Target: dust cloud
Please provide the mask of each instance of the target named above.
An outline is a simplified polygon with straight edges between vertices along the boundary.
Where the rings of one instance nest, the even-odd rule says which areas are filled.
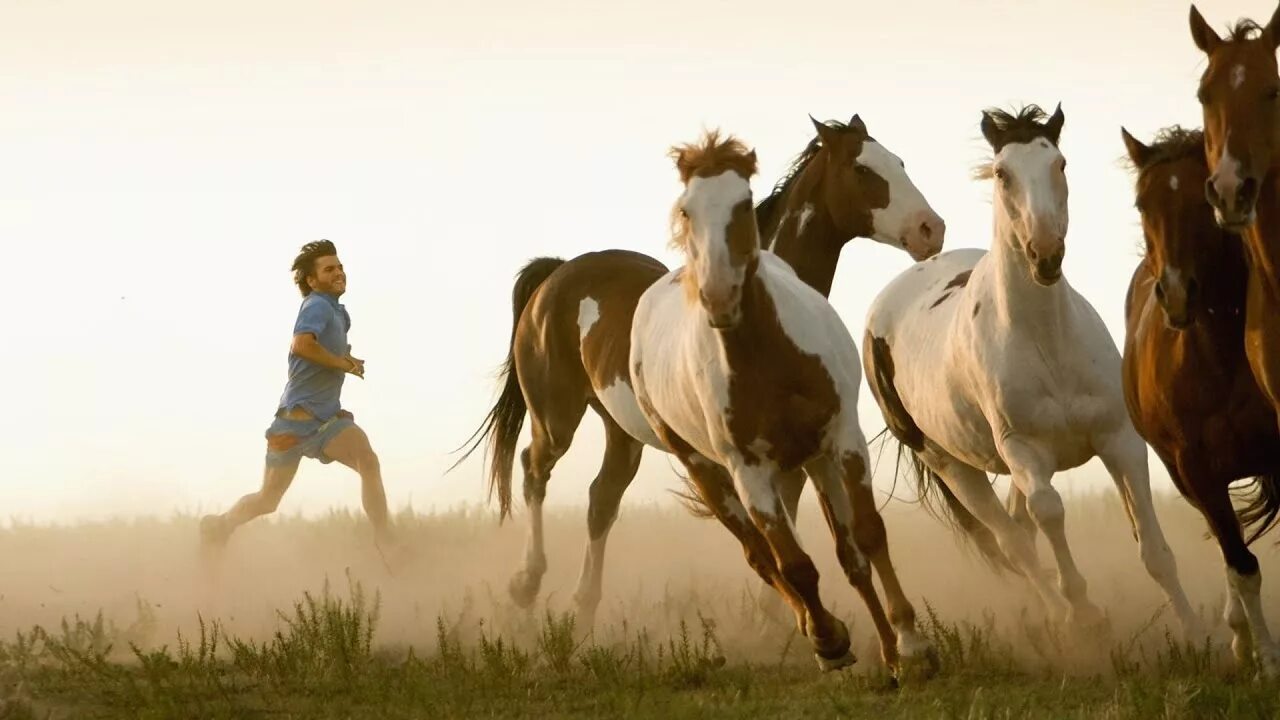
[[[141,646],[174,645],[177,631],[193,633],[200,618],[219,620],[228,632],[244,638],[267,638],[303,592],[320,593],[327,580],[334,595],[345,598],[351,580],[382,601],[377,643],[434,652],[438,620],[464,634],[480,627],[519,639],[533,633],[546,611],[569,611],[586,542],[584,509],[567,507],[547,510],[545,534],[549,569],[532,613],[513,607],[505,585],[523,556],[525,529],[523,509],[502,526],[490,510],[474,509],[431,515],[401,513],[398,523],[414,557],[393,572],[373,546],[371,528],[359,513],[337,512],[316,519],[276,514],[242,527],[215,565],[201,560],[195,516],[54,526],[12,525],[0,532],[0,631],[7,639],[37,623],[54,630],[64,617],[92,618],[98,612]],[[732,536],[715,522],[693,518],[673,500],[625,505],[608,543],[603,599],[596,624],[597,638],[618,638],[645,628],[659,639],[677,631],[681,619],[697,627],[699,614],[712,621],[728,656],[779,656],[788,630],[760,620],[752,599],[761,589]],[[915,504],[890,500],[884,510],[892,556],[908,594],[923,616],[926,600],[944,621],[982,624],[991,617],[1016,644],[1018,624],[1036,623],[1039,611],[1028,587],[1016,577],[998,577],[960,544],[947,527]],[[1064,487],[1070,542],[1093,599],[1111,618],[1113,643],[1145,630],[1157,636],[1177,626],[1158,587],[1144,570],[1124,512],[1114,491],[1074,495]],[[1191,600],[1222,643],[1230,639],[1219,617],[1226,586],[1220,556],[1199,515],[1179,498],[1163,494],[1156,505]],[[836,565],[834,549],[808,489],[797,522],[806,548],[819,566],[823,599],[851,624],[861,668],[876,657],[872,629],[864,608]],[[1273,534],[1254,544],[1266,574],[1277,567]],[[1264,607],[1274,613],[1277,582],[1263,582]],[[803,642],[795,641],[790,651],[795,658],[808,654]],[[1038,549],[1045,564],[1053,559],[1042,536]]]

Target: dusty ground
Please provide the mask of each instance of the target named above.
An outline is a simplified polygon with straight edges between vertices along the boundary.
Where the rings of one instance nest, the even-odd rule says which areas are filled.
[[[255,521],[235,535],[220,566],[211,572],[199,559],[195,520],[189,517],[56,527],[12,527],[0,532],[0,632],[7,636],[35,624],[54,626],[64,617],[102,613],[122,627],[137,620],[139,602],[149,605],[154,621],[138,629],[146,641],[169,642],[176,629],[192,629],[199,615],[221,619],[230,630],[247,637],[264,637],[277,627],[277,611],[328,581],[345,591],[347,574],[383,597],[379,641],[431,648],[438,615],[465,626],[487,617],[489,624],[513,629],[525,622],[506,597],[506,582],[523,552],[523,515],[500,526],[488,511],[430,516],[401,516],[405,534],[417,556],[393,576],[373,547],[365,520],[344,512],[313,521],[279,516]],[[748,598],[760,589],[731,536],[716,523],[689,517],[672,502],[625,508],[609,540],[605,593],[597,627],[608,628],[625,622],[663,632],[700,612],[717,620],[723,641],[742,635],[741,652],[768,651],[779,643],[760,645]],[[916,506],[892,501],[885,511],[893,557],[910,596],[922,612],[926,601],[948,622],[994,617],[1002,628],[1012,628],[1039,619],[1032,598],[1016,579],[999,579],[960,546],[945,527]],[[1111,617],[1114,640],[1122,640],[1149,626],[1164,604],[1160,591],[1144,571],[1118,498],[1107,493],[1068,499],[1068,533],[1092,597]],[[1219,554],[1198,515],[1179,498],[1163,497],[1158,509],[1190,598],[1225,641],[1225,629],[1218,621],[1225,583]],[[549,510],[546,529],[549,566],[539,609],[569,610],[585,541],[585,519],[582,510]],[[806,546],[821,569],[823,594],[853,625],[863,657],[873,638],[865,611],[842,577],[816,507],[806,495],[799,524]],[[1270,535],[1256,546],[1266,573],[1277,566]],[[1265,607],[1277,607],[1276,582],[1263,582]],[[1156,620],[1156,634],[1171,617],[1167,611]],[[1051,558],[1042,538],[1041,558]]]

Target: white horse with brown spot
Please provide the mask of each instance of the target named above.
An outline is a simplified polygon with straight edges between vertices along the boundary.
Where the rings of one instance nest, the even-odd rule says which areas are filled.
[[[687,470],[703,501],[742,542],[750,565],[793,607],[800,630],[810,639],[821,668],[832,669],[853,663],[847,627],[826,610],[818,594],[818,571],[800,545],[779,491],[779,480],[800,468],[807,472],[821,501],[844,573],[863,598],[878,632],[885,664],[897,671],[902,660],[931,656],[929,645],[916,629],[914,610],[901,588],[889,556],[885,529],[872,495],[866,443],[856,415],[861,370],[854,341],[824,296],[799,279],[791,266],[760,246],[749,181],[756,171],[756,158],[738,140],[711,133],[699,143],[672,150],[685,191],[676,205],[673,243],[685,253],[689,264],[652,284],[639,299],[632,327],[630,359],[632,385],[649,426]],[[872,581],[872,565],[881,578],[888,601],[887,617]]]
[[[1145,444],[1130,422],[1122,391],[1121,357],[1105,324],[1091,305],[1068,284],[1061,271],[1068,222],[1066,162],[1057,145],[1064,118],[1060,106],[1050,118],[1033,105],[1014,116],[994,110],[983,114],[982,130],[995,155],[981,175],[995,179],[993,241],[989,251],[969,249],[946,252],[901,274],[884,289],[868,312],[865,367],[875,395],[894,434],[928,467],[923,486],[941,491],[951,511],[989,559],[1029,577],[1049,609],[1067,605],[1067,619],[1087,626],[1103,623],[1102,612],[1090,601],[1066,540],[1063,503],[1051,484],[1052,475],[1099,456],[1114,479],[1135,530],[1145,567],[1167,595],[1186,632],[1198,631],[1199,624],[1179,583],[1174,557],[1164,538],[1152,504]],[[1012,475],[1014,502],[1047,537],[1059,567],[1060,593],[1041,576],[1033,538],[1002,506],[988,481],[987,472]]]

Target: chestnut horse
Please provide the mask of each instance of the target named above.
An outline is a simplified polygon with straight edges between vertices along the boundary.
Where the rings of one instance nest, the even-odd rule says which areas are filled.
[[[487,441],[490,493],[497,493],[502,518],[510,514],[512,469],[517,444],[527,413],[532,427],[532,442],[521,454],[529,528],[524,561],[509,583],[509,591],[515,603],[526,608],[535,601],[546,566],[542,529],[542,504],[554,464],[568,449],[588,406],[603,422],[606,436],[603,465],[590,487],[587,517],[588,541],[575,597],[580,622],[590,626],[601,597],[605,544],[622,497],[637,472],[644,445],[668,451],[645,421],[632,389],[627,362],[633,313],[641,294],[668,270],[653,257],[622,250],[605,250],[570,259],[536,258],[519,272],[512,294],[513,328],[499,398],[476,433],[463,459]],[[853,237],[867,237],[903,249],[919,260],[940,250],[946,227],[904,171],[903,162],[873,138],[856,114],[848,124],[812,122],[817,133],[770,195],[756,209],[758,223],[777,255],[793,267],[802,281],[828,295],[841,249]],[[804,483],[804,473],[794,473],[783,481],[783,494],[793,518]]]
[[[1202,106],[1205,154],[1210,175],[1204,187],[1219,226],[1243,235],[1248,272],[1242,344],[1253,376],[1266,399],[1280,417],[1280,171],[1280,72],[1277,67],[1276,49],[1280,44],[1280,6],[1264,27],[1248,19],[1236,24],[1225,38],[1216,34],[1193,5],[1189,16],[1192,41],[1207,56],[1208,64],[1200,79],[1197,96]],[[1280,675],[1280,651],[1268,634],[1260,599],[1261,575],[1256,557],[1241,543],[1225,556],[1232,605],[1240,603],[1253,635],[1261,671],[1268,676]]]
[[[1241,240],[1219,228],[1203,191],[1209,175],[1201,132],[1171,128],[1160,133],[1149,147],[1121,130],[1136,176],[1136,206],[1142,218],[1146,254],[1134,273],[1126,300],[1126,339],[1123,368],[1126,403],[1137,430],[1162,459],[1181,494],[1204,515],[1228,563],[1238,562],[1247,545],[1273,525],[1280,510],[1280,438],[1275,413],[1255,382],[1244,351],[1245,307],[1248,269]],[[1253,642],[1242,598],[1228,587],[1226,620],[1233,633],[1233,650],[1240,661],[1248,659]],[[1257,476],[1253,501],[1237,513],[1233,509],[1228,487],[1233,481]],[[1264,624],[1260,630],[1259,659],[1264,667],[1275,665]],[[1247,542],[1242,527],[1256,526]]]
[[[862,370],[854,340],[827,298],[801,280],[789,264],[761,248],[750,186],[757,159],[738,140],[711,132],[698,143],[674,148],[672,153],[684,190],[673,211],[673,242],[688,262],[651,285],[639,299],[631,331],[630,374],[639,404],[650,428],[683,464],[701,499],[745,546],[749,564],[792,605],[799,631],[810,639],[820,667],[829,671],[853,663],[847,627],[825,609],[818,592],[819,571],[799,543],[792,519],[779,494],[779,481],[802,468],[811,478],[836,545],[838,559],[847,578],[862,597],[880,637],[882,658],[896,672],[900,661],[929,657],[929,644],[916,629],[915,612],[902,589],[890,558],[885,528],[872,489],[868,451],[856,410]],[[871,578],[873,564],[884,588],[889,608],[887,617]]]

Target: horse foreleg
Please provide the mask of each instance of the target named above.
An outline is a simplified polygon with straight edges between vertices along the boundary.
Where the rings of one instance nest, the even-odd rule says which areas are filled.
[[[811,463],[808,467],[837,547],[837,555],[848,580],[860,594],[870,614],[880,639],[882,659],[896,675],[902,670],[902,661],[912,662],[923,658],[929,662],[928,674],[937,670],[936,656],[930,644],[918,631],[915,611],[902,588],[889,554],[887,535],[883,520],[876,507],[868,470],[868,453],[860,432],[849,432],[841,444],[842,450]],[[888,606],[887,614],[882,607],[871,577],[872,565],[880,576]]]
[[[1076,565],[1068,544],[1065,529],[1065,510],[1061,497],[1051,485],[1051,471],[1042,460],[1036,449],[1010,438],[1001,451],[1012,472],[1013,481],[1027,498],[1028,508],[1037,526],[1045,535],[1053,551],[1059,572],[1059,590],[1070,605],[1067,620],[1070,624],[1088,628],[1097,628],[1105,625],[1105,615],[1087,597],[1087,584]]]
[[[827,611],[821,601],[818,589],[819,573],[811,559],[803,550],[776,487],[777,470],[766,466],[744,465],[734,468],[732,473],[738,496],[744,500],[753,523],[765,537],[772,551],[781,576],[800,598],[806,611],[806,627],[820,667],[825,670],[837,669],[856,662],[850,650],[850,640],[847,627]]]
[[[1226,567],[1228,598],[1224,615],[1227,623],[1233,632],[1233,650],[1238,660],[1245,660],[1252,650],[1261,675],[1270,679],[1280,675],[1280,651],[1270,634],[1262,608],[1260,593],[1262,579],[1257,558],[1247,547],[1240,524],[1231,503],[1227,483],[1194,483],[1189,478],[1186,487],[1201,489],[1194,498],[1218,542],[1222,551]]]
[[[1134,431],[1128,431],[1112,436],[1108,442],[1101,443],[1100,457],[1117,486],[1138,540],[1141,558],[1149,574],[1160,586],[1171,603],[1188,640],[1198,641],[1203,639],[1204,629],[1189,602],[1178,577],[1176,561],[1163,533],[1155,511],[1150,487],[1146,445]]]
[[[807,478],[804,472],[798,470],[780,475],[778,482],[779,495],[788,514],[794,524],[798,515],[798,506]],[[780,594],[771,590],[766,584],[761,590],[757,604],[760,611],[768,618],[776,618],[783,599]]]

